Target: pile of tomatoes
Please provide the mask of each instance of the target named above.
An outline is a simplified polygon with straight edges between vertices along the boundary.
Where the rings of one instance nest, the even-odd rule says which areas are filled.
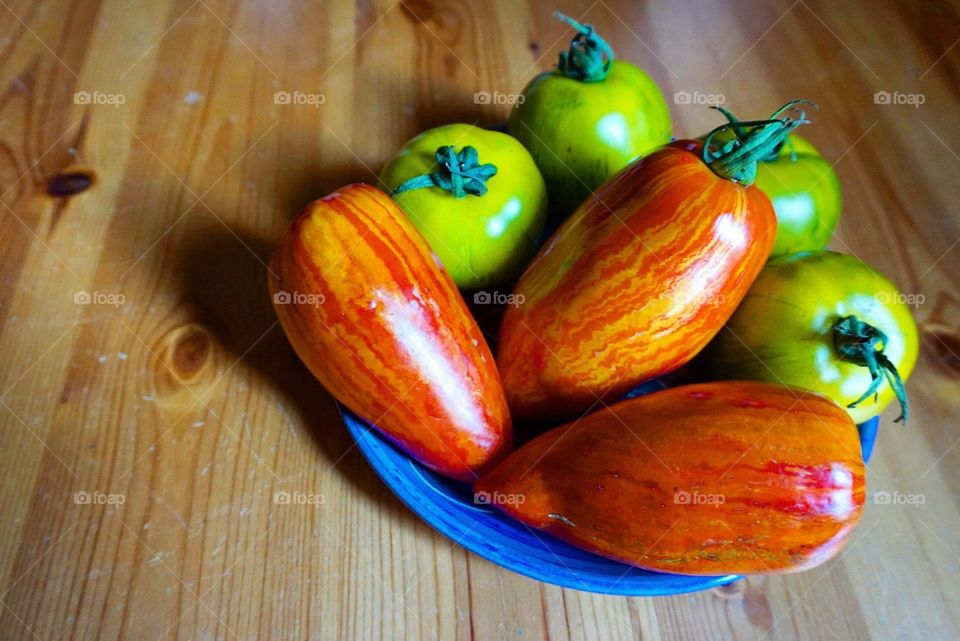
[[[691,574],[798,571],[821,563],[838,551],[861,515],[865,495],[864,468],[855,424],[877,415],[895,398],[907,418],[906,380],[915,365],[919,337],[906,300],[886,278],[854,257],[826,250],[841,210],[840,184],[829,163],[793,130],[806,123],[807,101],[791,101],[763,120],[742,121],[720,108],[726,122],[699,138],[671,141],[669,110],[659,88],[642,70],[619,58],[593,28],[560,16],[578,31],[556,68],[533,79],[512,113],[506,133],[456,123],[424,132],[407,143],[380,173],[381,188],[354,183],[312,203],[297,217],[272,259],[270,280],[276,311],[296,352],[334,397],[427,467],[496,497],[512,497],[494,505],[516,519],[598,554],[652,570]],[[463,294],[478,312],[496,305],[496,359]],[[641,397],[625,399],[640,383],[667,376],[686,383]],[[514,433],[531,440],[514,450]]]

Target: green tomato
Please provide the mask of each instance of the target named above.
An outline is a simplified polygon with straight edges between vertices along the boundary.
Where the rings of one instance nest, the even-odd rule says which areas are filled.
[[[453,124],[435,128],[422,133],[408,142],[381,172],[380,179],[388,192],[392,192],[407,180],[437,171],[437,148],[450,146],[458,150],[470,146],[477,150],[479,163],[495,165],[496,173],[485,181],[486,189],[482,195],[468,194],[460,198],[438,185],[397,193],[394,198],[424,237],[458,286],[463,289],[477,289],[505,283],[518,276],[534,252],[546,221],[547,197],[545,184],[531,156],[518,141],[506,134],[464,124]]]
[[[775,158],[758,163],[757,177],[754,184],[770,198],[778,218],[778,228],[771,256],[785,255],[805,251],[816,251],[826,248],[838,223],[842,202],[839,179],[831,166],[819,153],[812,144],[792,133]]]
[[[559,216],[567,216],[598,187],[642,154],[669,142],[671,120],[665,99],[655,82],[642,70],[626,61],[614,60],[605,79],[594,82],[585,82],[566,76],[558,69],[538,75],[523,91],[524,100],[511,113],[508,132],[522,142],[532,155],[547,184],[552,211]]]
[[[830,251],[802,253],[773,259],[765,266],[735,313],[707,349],[706,358],[716,377],[777,382],[811,390],[828,396],[847,408],[854,422],[861,423],[880,413],[896,396],[894,388],[885,380],[874,394],[851,407],[870,387],[873,379],[868,367],[840,357],[840,346],[851,342],[835,327],[843,318],[853,316],[883,333],[887,340],[874,343],[875,354],[883,353],[905,382],[913,370],[918,354],[918,332],[906,298],[883,276],[854,257]]]

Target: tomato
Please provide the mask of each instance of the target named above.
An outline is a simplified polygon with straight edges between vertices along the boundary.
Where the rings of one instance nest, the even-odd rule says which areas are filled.
[[[534,78],[523,91],[523,100],[511,113],[508,132],[526,145],[546,181],[552,210],[556,215],[565,217],[587,198],[591,192],[640,155],[669,141],[671,120],[665,99],[657,85],[645,72],[628,62],[614,59],[612,49],[587,25],[581,25],[563,16],[578,32],[569,51],[561,54],[559,67]]]
[[[706,352],[708,364],[718,378],[737,378],[780,382],[820,392],[845,406],[855,422],[861,423],[880,413],[895,397],[901,396],[903,418],[907,416],[906,393],[897,394],[898,380],[906,381],[915,366],[918,352],[918,331],[906,299],[884,276],[854,257],[829,251],[796,254],[771,260],[760,274],[737,310]],[[861,322],[858,328],[851,323],[850,316]]]
[[[500,381],[488,346],[449,276],[437,264],[426,243],[394,201],[373,186],[352,184],[308,205],[295,221],[270,260],[270,287],[277,315],[294,349],[315,376],[337,400],[368,421],[416,459],[443,475],[469,481],[512,448],[512,429]]]
[[[699,575],[797,572],[825,562],[841,549],[860,517],[865,499],[865,473],[857,430],[847,413],[832,400],[811,392],[768,383],[727,381],[678,387],[621,402],[539,436],[518,449],[475,483],[475,491],[506,498],[493,505],[529,526],[541,529],[587,551],[654,571]]]
[[[777,215],[778,224],[772,257],[806,251],[819,251],[827,246],[837,225],[841,213],[842,199],[839,179],[832,167],[809,141],[793,133],[777,148],[758,163],[755,185],[770,197]],[[740,122],[728,110],[718,108],[734,124]],[[728,132],[720,141],[732,139],[732,133]]]
[[[501,326],[497,359],[514,419],[548,420],[574,417],[596,406],[602,398],[615,399],[643,381],[673,371],[693,358],[717,333],[736,308],[767,259],[774,240],[776,218],[769,199],[750,183],[755,173],[757,149],[771,148],[802,121],[782,116],[755,130],[743,144],[733,143],[717,154],[693,141],[677,141],[640,159],[598,190],[596,199],[589,199],[549,238],[513,291],[519,304],[507,308]]]
[[[841,213],[842,201],[839,179],[832,167],[810,143],[797,136],[791,136],[783,147],[777,151],[776,156],[758,164],[756,184],[771,200],[777,215],[778,227],[772,256],[825,249],[837,225]]]
[[[433,128],[411,139],[382,171],[380,178],[389,192],[402,189],[393,196],[429,243],[458,286],[464,289],[489,287],[515,279],[535,250],[546,220],[547,197],[545,184],[529,153],[518,141],[506,134],[462,123]]]

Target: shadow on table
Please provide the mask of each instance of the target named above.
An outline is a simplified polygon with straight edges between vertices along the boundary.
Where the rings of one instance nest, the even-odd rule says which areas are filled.
[[[283,170],[277,182],[276,207],[293,215],[311,201],[350,183],[361,182],[384,188],[377,178],[383,167],[408,140],[428,129],[453,123],[474,124],[480,127],[505,131],[508,112],[502,106],[478,103],[475,93],[460,87],[439,85],[427,95],[420,95],[402,78],[381,74],[362,74],[357,91],[359,96],[371,96],[370,102],[360,100],[348,117],[339,118],[329,111],[318,110],[314,121],[305,129],[304,135],[284,137],[282,158],[289,160],[280,167],[266,167],[265,172],[273,174]],[[377,95],[394,96],[399,109],[396,118],[381,125],[382,105],[372,98]],[[370,130],[371,126],[381,126],[374,135]],[[331,158],[341,158],[344,162],[331,162]],[[449,144],[464,144],[452,139]]]
[[[202,231],[184,237],[183,260],[178,277],[185,297],[198,313],[198,320],[205,324],[231,353],[229,364],[242,357],[244,365],[252,367],[266,380],[275,395],[284,399],[295,414],[295,418],[323,453],[325,460],[318,460],[317,465],[324,469],[340,460],[328,475],[343,474],[358,488],[375,500],[387,499],[401,505],[385,488],[357,450],[340,417],[332,398],[299,360],[282,331],[270,302],[267,284],[267,266],[272,248],[270,243],[238,232],[236,236],[211,217],[212,224],[204,225]],[[280,477],[288,476],[282,470],[275,470]],[[399,511],[412,518],[406,509]]]

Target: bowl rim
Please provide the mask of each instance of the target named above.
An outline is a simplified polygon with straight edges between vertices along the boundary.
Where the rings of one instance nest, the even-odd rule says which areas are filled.
[[[538,551],[528,542],[518,543],[532,548],[533,552],[547,552],[555,558],[554,563],[548,558],[525,559],[523,552],[507,554],[501,543],[486,539],[483,535],[502,540],[506,536],[487,523],[478,533],[476,523],[469,525],[450,514],[446,519],[438,502],[423,490],[430,489],[451,501],[449,497],[427,480],[436,474],[406,455],[369,423],[338,402],[337,407],[342,419],[368,463],[394,495],[421,519],[453,543],[498,566],[532,579],[557,586],[590,593],[621,596],[665,596],[697,592],[727,585],[743,577],[735,574],[718,576],[683,575],[649,571],[639,567],[621,563],[575,548],[544,532],[540,532],[521,524],[544,550]],[[597,567],[624,568],[620,576],[611,582],[612,577],[570,568],[550,546],[569,548]],[[519,522],[500,513],[456,501],[460,510],[469,509],[515,525]],[[410,470],[404,470],[396,464],[399,457],[410,466]],[[446,478],[445,483],[457,483]]]

